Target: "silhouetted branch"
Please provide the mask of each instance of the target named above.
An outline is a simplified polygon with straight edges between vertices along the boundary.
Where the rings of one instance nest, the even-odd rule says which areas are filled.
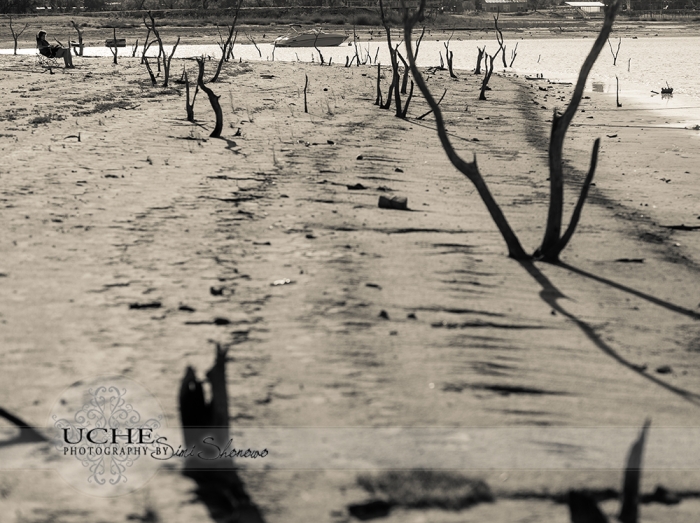
[[[216,119],[215,127],[210,136],[216,138],[220,137],[223,126],[223,115],[219,100],[220,97],[214,94],[214,92],[205,85],[203,80],[204,74],[204,58],[197,58],[197,62],[199,67],[198,84],[199,88],[207,94],[211,105],[215,113]]]
[[[232,55],[234,33],[237,20],[243,0],[239,0],[237,4],[232,24],[229,28],[228,36],[222,47],[222,55],[218,65],[214,76],[210,82],[216,82],[220,74],[224,62],[228,59],[229,55]]]

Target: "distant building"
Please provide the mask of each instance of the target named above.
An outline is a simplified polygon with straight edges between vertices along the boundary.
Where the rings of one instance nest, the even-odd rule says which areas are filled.
[[[528,5],[527,0],[481,0],[482,8],[485,12],[512,12],[527,11]]]
[[[601,13],[606,5],[601,2],[595,1],[566,1],[565,4],[570,7],[581,11],[585,13]]]

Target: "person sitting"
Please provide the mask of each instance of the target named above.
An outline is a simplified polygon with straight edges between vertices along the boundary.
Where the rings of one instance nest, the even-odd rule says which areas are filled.
[[[72,61],[72,57],[70,49],[65,48],[59,45],[50,45],[46,39],[47,32],[42,30],[36,35],[37,47],[41,55],[51,58],[64,58],[65,68],[74,68]]]

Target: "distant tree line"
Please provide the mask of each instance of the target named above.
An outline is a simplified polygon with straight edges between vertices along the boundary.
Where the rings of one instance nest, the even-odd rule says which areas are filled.
[[[154,10],[230,8],[235,6],[237,0],[0,0],[0,13],[7,14],[26,13],[41,10],[64,12],[78,9],[88,11],[130,11],[148,9]],[[244,7],[329,7],[333,8],[354,7],[378,7],[378,0],[244,0]],[[683,10],[700,8],[700,0],[630,0],[631,10]],[[437,9],[446,11],[481,10],[483,0],[428,0],[427,5],[428,9]],[[527,0],[528,8],[532,10],[543,10],[563,4],[563,0]],[[398,9],[401,5],[401,0],[391,0],[384,4],[390,9]],[[416,0],[405,1],[410,7]]]

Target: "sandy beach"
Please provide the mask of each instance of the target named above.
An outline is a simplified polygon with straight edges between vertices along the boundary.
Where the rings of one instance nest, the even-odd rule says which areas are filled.
[[[374,105],[376,68],[277,62],[227,63],[214,89],[225,113],[222,139],[209,138],[215,119],[204,93],[197,94],[194,123],[186,122],[184,85],[154,88],[138,58],[73,58],[77,69],[45,71],[32,56],[2,56],[0,203],[1,363],[4,377],[0,405],[36,427],[47,425],[53,402],[76,380],[110,373],[124,375],[146,386],[160,401],[170,426],[179,426],[177,391],[188,364],[202,373],[212,365],[214,341],[229,347],[228,380],[231,427],[639,427],[649,417],[653,427],[697,427],[700,416],[700,351],[698,131],[673,126],[670,119],[599,93],[587,93],[567,137],[564,153],[567,164],[567,217],[588,166],[593,139],[603,138],[596,178],[578,230],[559,265],[514,262],[473,187],[449,162],[438,141],[432,116],[416,120],[428,107],[417,94],[404,121]],[[547,155],[551,112],[568,100],[571,87],[529,81],[511,74],[494,75],[487,102],[477,101],[480,78],[463,71],[455,81],[439,70],[427,80],[436,96],[449,89],[442,105],[452,141],[466,159],[475,154],[482,173],[527,251],[533,252],[543,235],[549,193]],[[2,472],[0,491],[8,522],[144,521],[149,508],[163,521],[191,521],[210,517],[193,492],[194,482],[165,467],[141,490],[113,500],[84,496],[63,483],[55,471],[17,470]],[[496,499],[461,511],[396,508],[383,521],[465,522],[568,521],[568,508],[560,499],[570,487],[620,491],[623,453],[610,470],[561,470],[463,471],[487,482]],[[353,521],[346,508],[373,498],[356,480],[361,471],[349,470],[240,471],[248,492],[268,522]],[[659,484],[682,497],[680,505],[642,504],[641,522],[697,522],[699,470],[645,470],[641,490],[650,494]],[[378,209],[379,196],[406,196],[409,211]],[[195,61],[173,60],[172,79],[179,79],[184,65],[194,78]],[[601,504],[611,517],[619,509],[616,499]],[[308,76],[308,113],[304,113],[304,76]],[[541,456],[565,450],[541,446]],[[216,65],[208,61],[207,79]]]

